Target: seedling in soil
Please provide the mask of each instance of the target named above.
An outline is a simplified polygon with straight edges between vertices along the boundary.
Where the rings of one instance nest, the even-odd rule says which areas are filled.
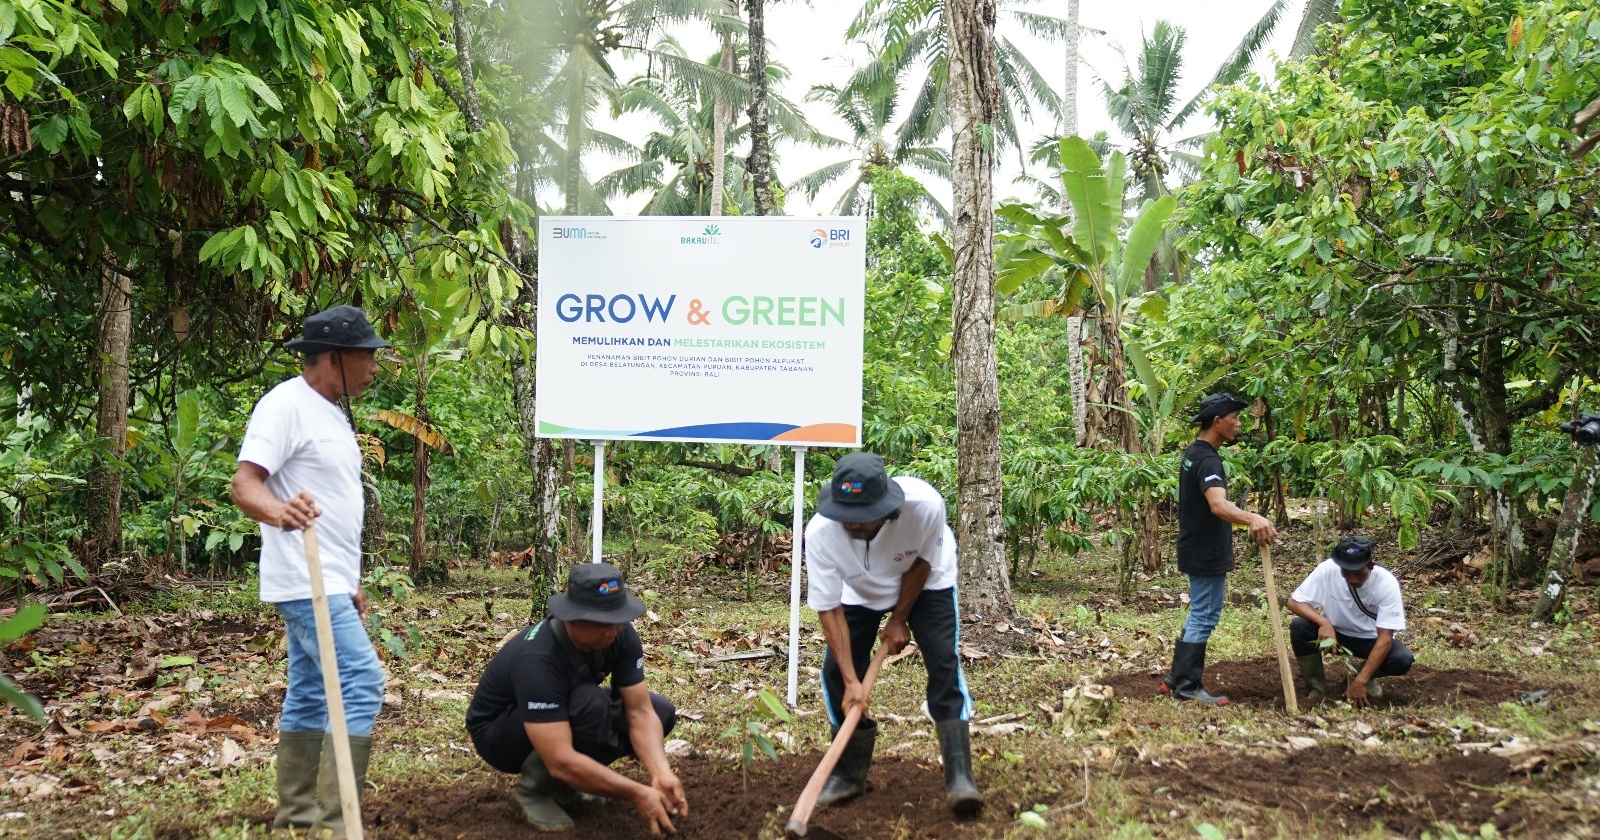
[[[722,733],[722,738],[742,740],[741,780],[743,788],[748,791],[747,767],[755,760],[757,748],[769,759],[776,760],[777,756],[776,749],[766,734],[766,725],[757,719],[748,719],[742,723],[731,727]],[[769,689],[763,687],[758,690],[755,706],[757,714],[785,724],[790,723],[792,718],[780,699]]]

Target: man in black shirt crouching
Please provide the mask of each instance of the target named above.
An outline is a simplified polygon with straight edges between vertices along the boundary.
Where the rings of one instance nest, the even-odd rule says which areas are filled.
[[[620,571],[607,563],[580,564],[570,572],[567,591],[549,599],[548,618],[509,639],[490,662],[467,710],[466,725],[479,756],[496,769],[521,775],[514,794],[528,821],[539,831],[564,831],[575,824],[561,804],[576,804],[584,794],[631,802],[654,838],[676,831],[670,817],[688,815],[688,805],[680,782],[671,768],[662,742],[676,721],[673,703],[645,689],[641,641],[630,622],[646,612],[643,604],[625,589]],[[609,769],[608,765],[627,755],[636,756],[651,779],[647,786]],[[601,686],[609,678],[610,690]]]

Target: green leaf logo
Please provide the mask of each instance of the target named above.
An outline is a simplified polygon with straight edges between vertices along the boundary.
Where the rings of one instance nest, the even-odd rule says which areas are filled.
[[[715,224],[707,224],[703,231],[703,235],[708,236],[718,236],[722,234],[719,226]]]

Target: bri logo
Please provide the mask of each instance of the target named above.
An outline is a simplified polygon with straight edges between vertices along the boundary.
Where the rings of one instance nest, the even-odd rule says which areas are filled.
[[[850,240],[850,231],[846,229],[826,229],[818,228],[810,232],[809,243],[813,249],[821,249],[826,246],[836,248],[849,246]]]
[[[620,581],[616,579],[611,579],[600,584],[597,588],[598,595],[611,595],[617,593],[620,588]]]
[[[841,482],[839,489],[841,493],[850,494],[858,494],[863,492],[863,487],[861,482]]]

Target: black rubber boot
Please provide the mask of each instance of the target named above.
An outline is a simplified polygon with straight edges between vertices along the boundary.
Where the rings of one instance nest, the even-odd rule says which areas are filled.
[[[1208,705],[1229,705],[1228,697],[1211,695],[1202,688],[1202,680],[1207,644],[1178,641],[1175,645],[1172,673],[1163,684],[1163,690],[1179,701],[1195,701]]]
[[[876,721],[861,721],[851,736],[834,769],[827,780],[817,800],[818,804],[825,806],[843,802],[865,793],[867,776],[870,769],[877,731]]]
[[[272,826],[275,830],[293,828],[306,829],[313,825],[319,815],[316,800],[318,773],[324,734],[321,730],[280,732],[276,760],[278,807]]]
[[[1319,704],[1326,698],[1326,679],[1324,665],[1321,653],[1318,652],[1299,657],[1297,661],[1301,675],[1308,689],[1306,704],[1310,706]]]
[[[514,791],[514,797],[520,806],[527,821],[538,831],[550,832],[565,831],[573,828],[574,822],[570,816],[554,799],[558,789],[567,787],[554,780],[537,752],[532,752],[523,764],[520,777]]]
[[[1169,675],[1162,681],[1161,692],[1172,695],[1177,699],[1185,699],[1192,694],[1193,686],[1189,683],[1185,644],[1180,640],[1175,643]]]
[[[972,777],[969,722],[962,720],[936,722],[936,728],[944,771],[947,803],[955,814],[962,817],[969,817],[977,813],[982,807],[982,796]]]
[[[347,833],[340,795],[335,750],[331,735],[326,735],[321,750],[321,764],[317,784],[318,794],[322,804],[320,816],[311,833],[311,837],[330,837],[335,840],[346,837]],[[358,800],[364,787],[373,742],[371,736],[350,736],[349,741]]]

